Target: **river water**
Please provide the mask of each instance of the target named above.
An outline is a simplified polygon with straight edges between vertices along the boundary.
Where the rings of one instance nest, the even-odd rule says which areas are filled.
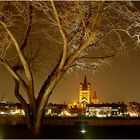
[[[125,139],[139,139],[140,137],[140,126],[93,126],[82,125],[78,125],[76,126],[43,126],[43,133],[41,138],[56,139]],[[5,125],[1,125],[0,128],[0,139],[11,139],[11,138],[15,139],[32,138],[28,132],[26,128],[27,127],[23,125],[11,126]]]

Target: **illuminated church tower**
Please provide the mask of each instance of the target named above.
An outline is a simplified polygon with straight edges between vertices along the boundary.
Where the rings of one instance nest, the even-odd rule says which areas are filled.
[[[82,103],[90,103],[91,101],[91,84],[87,82],[87,79],[85,74],[84,82],[82,83],[80,83],[80,89],[79,93],[80,91],[79,96],[79,102]]]
[[[92,99],[92,103],[97,104],[99,104],[99,100],[96,95],[96,91],[95,91],[93,96]]]

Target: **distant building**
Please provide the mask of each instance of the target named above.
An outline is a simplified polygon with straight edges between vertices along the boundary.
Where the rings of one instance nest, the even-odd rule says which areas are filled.
[[[91,84],[88,82],[87,81],[86,75],[85,74],[84,82],[82,83],[80,83],[79,98],[79,103],[89,104],[90,103],[99,104],[99,99],[97,98],[96,91],[94,93],[92,97],[91,88]]]
[[[0,101],[0,103],[5,104],[7,104],[7,102],[4,95],[3,95]]]
[[[45,115],[48,116],[48,115],[53,116],[58,116],[62,111],[67,110],[67,105],[65,104],[55,104],[49,103],[46,108],[45,111]]]
[[[98,99],[95,91],[93,97],[92,94],[91,89],[91,85],[87,80],[87,79],[86,75],[85,75],[83,83],[80,83],[79,96],[79,102],[75,103],[68,104],[68,109],[71,110],[76,110],[76,108],[78,113],[80,109],[81,112],[81,109],[84,109],[86,104],[94,103],[95,104],[99,104],[99,99]]]
[[[79,102],[82,103],[90,103],[91,101],[91,84],[87,82],[87,79],[85,74],[84,82],[82,83],[80,83],[80,87],[79,96]]]
[[[92,100],[92,103],[97,104],[99,104],[99,99],[97,98],[96,91],[95,91],[93,96],[91,100]]]
[[[2,114],[8,114],[8,103],[6,101],[4,96],[2,96],[2,99],[0,101],[0,114],[4,115]]]
[[[129,104],[127,108],[128,110],[128,114],[132,117],[139,117],[140,115],[140,103],[134,102],[129,102]]]
[[[9,105],[9,109],[8,114],[11,115],[23,115],[24,117],[25,113],[24,110],[21,104],[22,103],[10,103]]]
[[[86,104],[86,108],[85,115],[88,116],[94,117],[92,116],[99,117],[113,117],[117,116],[116,117],[120,116],[120,117],[124,116],[127,111],[126,106],[124,103],[107,103],[99,104],[95,104],[91,103],[93,104]]]

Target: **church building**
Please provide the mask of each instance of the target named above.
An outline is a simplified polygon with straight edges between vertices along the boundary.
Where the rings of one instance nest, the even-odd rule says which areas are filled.
[[[99,103],[99,101],[96,95],[96,92],[94,92],[94,94],[92,98],[91,97],[91,85],[87,80],[86,76],[85,74],[84,81],[83,83],[80,83],[79,98],[79,103],[84,103],[88,104],[92,103],[97,104]]]
[[[80,83],[79,97],[79,102],[82,103],[90,103],[91,101],[91,84],[87,82],[87,79],[85,74],[84,82],[82,83]]]

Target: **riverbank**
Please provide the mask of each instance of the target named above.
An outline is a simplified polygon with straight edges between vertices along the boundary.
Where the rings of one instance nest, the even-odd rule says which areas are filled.
[[[43,121],[43,124],[46,125],[58,126],[59,125],[71,126],[80,125],[97,126],[140,126],[140,119],[139,117],[135,118],[127,117],[115,117],[105,118],[89,117],[45,117]],[[24,116],[12,116],[6,115],[4,116],[0,116],[0,124],[3,125],[24,125],[26,124],[26,120]]]
[[[125,118],[121,117],[107,118],[100,118],[94,117],[96,118],[91,117],[93,118],[85,117],[62,117],[64,118],[58,117],[46,117],[48,118],[44,119],[44,124],[47,125],[68,125],[72,126],[76,125],[80,125],[97,126],[140,126],[140,118]]]

